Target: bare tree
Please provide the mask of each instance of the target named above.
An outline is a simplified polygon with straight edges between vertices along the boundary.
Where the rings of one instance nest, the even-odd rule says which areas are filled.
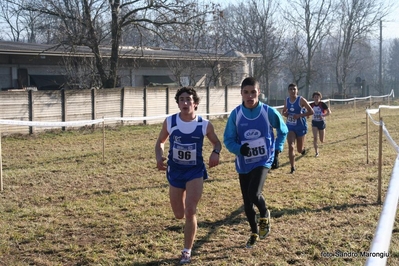
[[[190,84],[194,85],[209,86],[219,86],[230,82],[229,74],[240,64],[245,64],[242,59],[243,54],[230,50],[226,44],[226,39],[222,31],[224,16],[223,12],[219,10],[219,5],[212,5],[213,12],[209,14],[202,12],[203,16],[197,16],[194,22],[186,25],[177,25],[173,26],[174,30],[167,33],[167,38],[170,42],[169,45],[181,51],[191,51],[191,59],[186,57],[184,62],[169,61],[168,66],[174,74],[176,79],[180,76],[188,77]],[[198,74],[198,68],[201,68],[201,73],[205,72],[207,74],[200,76]]]
[[[309,90],[312,79],[314,68],[312,63],[313,57],[319,46],[325,38],[329,35],[332,22],[332,15],[333,9],[332,0],[288,0],[289,7],[286,8],[284,15],[288,22],[292,24],[295,33],[299,34],[303,33],[304,43],[306,50],[306,59],[305,63],[306,65],[305,90],[304,97],[309,97]]]
[[[393,40],[389,50],[388,69],[388,75],[390,79],[393,83],[397,90],[398,87],[399,89],[399,39],[397,38]]]
[[[6,0],[0,3],[0,23],[1,21],[7,26],[3,27],[4,36],[8,36],[9,40],[17,42],[42,43],[51,43],[54,41],[54,37],[57,33],[59,29],[58,27],[52,27],[52,25],[60,24],[48,15],[40,14],[36,12],[22,9],[21,6],[27,0],[18,0],[14,1]]]
[[[397,38],[393,40],[389,51],[389,61],[388,74],[397,81],[399,81],[399,39]]]
[[[58,28],[62,36],[61,44],[72,46],[84,46],[89,47],[93,54],[97,73],[101,81],[102,87],[107,88],[115,87],[117,83],[120,45],[124,28],[130,27],[134,27],[139,30],[151,31],[153,34],[163,38],[162,33],[171,29],[171,25],[181,24],[182,25],[189,23],[198,16],[200,12],[191,12],[194,10],[201,10],[208,13],[207,9],[199,9],[197,2],[193,0],[179,1],[150,0],[146,1],[97,0],[77,0],[73,1],[53,0],[45,0],[41,1],[27,0],[18,2],[21,9],[51,16],[57,18],[59,22]],[[111,50],[109,59],[104,56],[100,50],[101,45],[111,45]]]
[[[254,73],[253,74],[264,86],[263,91],[268,99],[270,98],[270,84],[272,79],[276,77],[280,69],[280,62],[286,43],[284,39],[284,29],[282,22],[277,20],[278,6],[277,2],[273,0],[252,0],[248,2],[240,2],[236,5],[231,5],[225,10],[226,18],[223,27],[224,34],[228,40],[228,44],[231,48],[242,52],[260,54],[261,58],[255,61]]]
[[[16,5],[15,5],[11,2],[5,1],[0,3],[0,17],[3,22],[6,26],[4,31],[6,36],[7,36],[13,41],[21,41],[22,35],[23,37],[23,33],[26,29],[26,24],[25,26],[22,22],[21,24],[21,18],[22,10],[18,10]]]
[[[285,75],[289,75],[289,79],[286,85],[288,86],[289,83],[296,83],[298,86],[298,90],[303,90],[307,73],[306,62],[307,58],[306,53],[306,48],[301,41],[302,37],[298,34],[293,34],[293,37],[289,40],[285,54],[283,60],[284,72],[289,72]]]
[[[62,65],[65,70],[66,76],[66,84],[64,84],[64,89],[78,89],[97,88],[101,86],[99,83],[98,77],[96,74],[96,69],[93,57],[83,57],[85,56],[79,57],[65,55],[62,61]],[[75,51],[71,51],[71,55],[75,53]]]
[[[230,51],[225,52],[225,38],[222,31],[222,25],[224,18],[223,12],[218,12],[213,14],[213,16],[207,24],[206,22],[203,28],[206,32],[206,38],[203,43],[203,49],[199,51],[198,55],[202,58],[204,64],[208,70],[210,74],[205,78],[206,86],[218,86],[222,85],[222,75],[230,69],[222,66],[223,57],[227,55],[230,57],[236,55],[229,53]]]
[[[203,49],[206,46],[202,45],[205,43],[204,39],[206,35],[205,27],[206,21],[206,12],[202,16],[198,16],[193,23],[188,24],[184,25],[172,25],[171,27],[173,30],[165,32],[166,38],[169,42],[169,46],[178,50],[182,53],[189,51],[194,51]],[[188,77],[188,85],[193,86],[197,85],[197,83],[201,78],[195,73],[199,72],[197,70],[198,64],[194,63],[197,61],[194,54],[185,60],[171,60],[167,61],[168,68],[171,70],[176,81],[180,82],[183,77]]]
[[[354,68],[361,63],[364,58],[357,57],[355,51],[361,47],[359,46],[368,46],[368,42],[367,37],[373,32],[380,22],[380,20],[388,14],[388,7],[382,2],[371,0],[362,0],[364,1],[354,0],[349,1],[343,0],[339,0],[337,12],[339,14],[338,25],[338,31],[332,36],[335,38],[334,43],[336,44],[335,55],[335,76],[339,94],[343,94],[347,91],[348,76],[354,79],[353,76]]]
[[[166,63],[169,69],[172,73],[175,80],[180,86],[195,86],[200,85],[196,83],[204,76],[197,75],[199,74],[197,73],[202,73],[204,71],[199,72],[198,69],[198,65],[200,65],[194,61],[198,61],[198,58],[194,58],[196,57],[194,56],[190,57],[185,57],[183,61],[183,58],[167,60]],[[187,79],[183,85],[182,81],[183,79]]]

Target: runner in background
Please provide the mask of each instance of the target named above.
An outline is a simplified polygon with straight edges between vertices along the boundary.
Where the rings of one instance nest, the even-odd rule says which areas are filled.
[[[312,96],[314,102],[309,105],[313,108],[314,113],[312,120],[313,143],[313,144],[315,151],[315,157],[319,156],[318,138],[319,138],[321,143],[323,143],[325,139],[325,130],[326,126],[325,117],[331,114],[331,110],[330,109],[325,103],[321,101],[322,97],[322,96],[321,92],[317,91],[315,91]]]
[[[306,99],[301,96],[298,96],[298,88],[296,84],[293,83],[288,85],[288,89],[289,95],[284,103],[283,114],[286,118],[286,123],[289,131],[287,139],[288,143],[289,150],[288,150],[291,167],[291,175],[296,171],[295,162],[295,146],[296,144],[297,151],[303,155],[306,155],[305,140],[307,129],[307,124],[306,117],[314,114],[313,110]]]

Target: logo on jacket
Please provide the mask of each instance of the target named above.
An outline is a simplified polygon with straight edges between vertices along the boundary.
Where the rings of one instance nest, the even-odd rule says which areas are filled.
[[[247,139],[256,139],[260,137],[261,136],[261,132],[259,130],[255,129],[249,129],[251,130],[248,130],[244,133],[244,137]]]
[[[179,143],[181,143],[181,136],[174,136],[174,142]]]

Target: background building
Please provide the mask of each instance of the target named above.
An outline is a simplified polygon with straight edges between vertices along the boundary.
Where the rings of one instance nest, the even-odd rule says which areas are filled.
[[[234,86],[239,85],[242,79],[253,74],[253,62],[260,56],[256,54],[244,54],[233,50],[224,54],[211,54],[199,51],[187,51],[157,48],[121,47],[118,74],[118,82],[115,87],[130,86],[134,87],[149,86],[194,86],[198,87],[217,86]],[[93,55],[87,47],[78,47],[73,51],[62,46],[16,42],[10,42],[0,41],[0,90],[48,90],[69,89],[86,89],[97,87]],[[109,59],[109,47],[102,47],[101,53],[105,61]]]

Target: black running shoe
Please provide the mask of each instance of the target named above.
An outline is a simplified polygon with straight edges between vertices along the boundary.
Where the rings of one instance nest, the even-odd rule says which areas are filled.
[[[276,156],[275,155],[274,160],[272,164],[271,169],[278,169],[279,167],[279,163],[278,156]]]
[[[255,233],[252,233],[249,239],[246,244],[246,248],[251,248],[256,244],[259,239],[259,235]]]

